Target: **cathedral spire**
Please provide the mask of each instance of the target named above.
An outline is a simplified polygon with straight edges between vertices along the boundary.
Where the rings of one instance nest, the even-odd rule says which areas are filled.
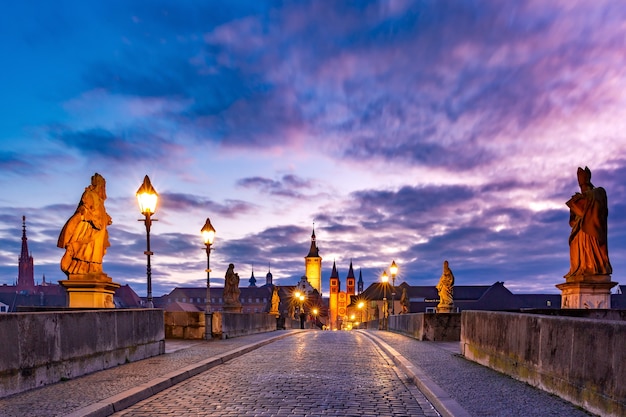
[[[360,268],[359,271],[359,278],[357,282],[357,288],[358,294],[361,294],[364,290],[364,284],[362,276],[362,272]]]
[[[25,216],[22,217],[23,222],[22,229],[23,229],[21,254],[20,254],[18,270],[18,278],[17,285],[18,289],[34,289],[34,264],[33,257],[29,254],[26,233],[26,229]]]
[[[353,269],[353,265],[352,260],[350,262],[349,269],[348,273],[347,278],[355,278]]]

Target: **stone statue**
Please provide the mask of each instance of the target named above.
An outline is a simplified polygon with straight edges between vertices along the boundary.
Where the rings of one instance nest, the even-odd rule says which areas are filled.
[[[450,268],[447,260],[445,260],[443,264],[443,272],[440,278],[439,282],[436,287],[439,295],[439,303],[436,310],[445,309],[452,309],[453,305],[453,296],[454,276]]]
[[[374,320],[379,320],[380,316],[380,314],[378,304],[376,304],[374,308]]]
[[[580,193],[576,192],[566,204],[570,209],[569,223],[572,229],[569,239],[570,251],[570,271],[565,275],[565,279],[576,276],[610,275],[613,269],[609,261],[607,239],[607,226],[608,208],[606,191],[601,187],[594,187],[590,180],[591,172],[587,166],[583,169],[579,167],[577,171],[578,182],[581,189]]]
[[[102,262],[106,249],[110,246],[107,228],[112,222],[111,218],[106,212],[104,203],[106,199],[105,180],[100,174],[96,173],[91,177],[91,185],[86,187],[76,210],[64,226],[58,239],[57,246],[66,250],[60,262],[61,269],[68,277],[71,275],[102,274]]]
[[[225,275],[225,284],[223,292],[224,306],[224,310],[241,310],[241,303],[239,299],[240,295],[239,283],[240,279],[238,274],[234,272],[234,264],[230,263],[227,271]]]
[[[279,290],[278,286],[274,286],[271,301],[271,307],[270,314],[278,316],[280,314],[279,311],[279,302],[280,304]]]
[[[410,304],[406,288],[403,288],[401,297],[400,302],[402,309],[400,314],[405,314],[409,313],[409,310]]]

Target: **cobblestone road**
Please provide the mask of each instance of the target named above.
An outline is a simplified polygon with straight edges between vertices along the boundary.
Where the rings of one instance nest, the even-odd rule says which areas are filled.
[[[355,332],[308,332],[279,340],[187,380],[114,415],[130,417],[151,416],[351,416],[437,416],[438,414],[414,385],[405,382],[406,378],[379,349],[366,337]]]

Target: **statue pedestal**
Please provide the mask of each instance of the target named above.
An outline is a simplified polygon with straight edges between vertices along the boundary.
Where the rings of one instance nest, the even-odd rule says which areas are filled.
[[[223,306],[223,310],[224,312],[233,313],[242,313],[242,307],[240,304],[238,305],[227,304]]]
[[[611,309],[611,300],[610,291],[617,283],[611,281],[611,275],[596,275],[582,276],[577,276],[567,277],[565,283],[556,285],[562,292],[562,299],[561,308],[576,309]]]
[[[68,306],[71,308],[116,308],[113,299],[114,293],[121,284],[114,283],[111,278],[104,273],[91,273],[78,275],[70,274],[67,280],[59,281],[60,285],[66,288],[68,295]]]
[[[439,306],[439,304],[436,308],[436,313],[452,313],[456,312],[456,307],[455,309],[454,305],[449,305]]]

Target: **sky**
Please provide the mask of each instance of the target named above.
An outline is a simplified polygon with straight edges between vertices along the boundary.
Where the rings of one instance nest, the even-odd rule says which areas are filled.
[[[395,284],[436,285],[447,259],[459,285],[490,285],[501,280],[513,293],[555,293],[569,267],[569,210],[564,204],[578,189],[576,169],[588,165],[594,185],[606,188],[609,204],[609,253],[615,282],[626,283],[626,3],[615,1],[436,0],[424,1],[133,1],[30,1],[6,3],[0,16],[0,192],[0,284],[16,282],[22,230],[22,216],[26,216],[28,244],[35,261],[35,281],[55,282],[66,278],[58,266],[64,250],[56,247],[58,235],[96,171],[107,180],[106,208],[114,223],[108,228],[111,242],[102,267],[115,282],[130,285],[139,295],[146,295],[146,234],[134,195],[147,174],[160,197],[151,234],[153,296],[169,293],[174,287],[206,286],[206,252],[199,232],[208,216],[217,232],[211,255],[211,284],[222,287],[228,263],[233,263],[244,287],[253,272],[261,285],[270,267],[276,285],[295,285],[303,274],[313,226],[323,263],[322,288],[326,293],[333,262],[337,265],[343,288],[350,261],[368,286],[395,260],[400,269]]]

